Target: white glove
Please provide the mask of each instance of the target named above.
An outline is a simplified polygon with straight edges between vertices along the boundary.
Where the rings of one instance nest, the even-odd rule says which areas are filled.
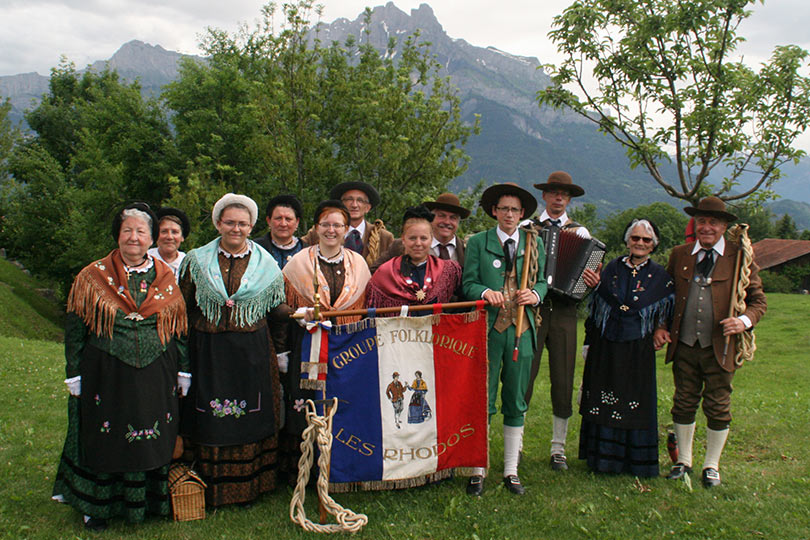
[[[306,307],[298,307],[295,312],[297,314],[302,314],[301,318],[293,319],[302,327],[306,327],[307,323],[306,314],[307,316],[307,311],[313,309]]]
[[[580,237],[586,239],[590,239],[591,237],[590,233],[588,231],[585,227],[577,227],[579,228],[575,229],[575,233]]]
[[[278,368],[280,373],[287,373],[289,364],[289,355],[291,351],[285,351],[277,354],[277,358]]]
[[[587,356],[589,349],[589,345],[584,345],[583,344],[581,353],[583,361],[584,360],[587,360]]]
[[[190,388],[192,375],[186,372],[177,372],[177,384],[180,391],[181,398],[187,396],[189,388]]]
[[[71,396],[78,397],[81,395],[81,376],[76,376],[71,378],[65,379],[64,381]]]

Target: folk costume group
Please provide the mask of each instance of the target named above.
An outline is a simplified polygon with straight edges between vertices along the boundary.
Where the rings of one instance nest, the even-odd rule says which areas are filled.
[[[546,207],[534,218],[538,200],[527,190],[513,183],[495,184],[484,191],[479,204],[495,225],[464,240],[457,234],[460,222],[471,214],[451,192],[404,212],[400,238],[396,240],[381,221],[368,222],[365,215],[381,201],[370,184],[349,182],[336,185],[314,213],[313,226],[302,239],[296,236],[303,207],[294,195],[278,195],[266,205],[267,234],[251,241],[259,209],[250,197],[229,193],[216,202],[210,216],[219,236],[186,254],[178,249],[190,232],[189,218],[177,208],[152,209],[144,203],[129,203],[113,217],[112,236],[119,247],[79,272],[70,290],[65,338],[68,429],[52,496],[81,512],[86,529],[103,531],[111,517],[133,522],[170,513],[168,470],[173,460],[191,461],[206,484],[206,505],[213,507],[234,504],[247,506],[281,482],[295,483],[305,418],[303,404],[313,393],[298,386],[303,328],[289,317],[296,310],[310,321],[317,302],[321,311],[485,300],[488,319],[488,415],[503,414],[503,484],[508,491],[521,496],[526,490],[518,475],[525,420],[544,348],[548,350],[552,408],[550,466],[555,472],[568,469],[565,447],[572,406],[577,338],[576,302],[548,288],[542,230],[555,226],[589,239],[589,231],[569,218],[565,210],[572,198],[585,194],[566,172],[558,171],[536,186]],[[666,270],[649,258],[661,240],[657,225],[639,215],[625,229],[626,254],[582,275],[590,294],[581,393],[579,455],[593,471],[648,476],[659,475],[655,351],[667,344],[666,362],[673,365],[675,392],[672,414],[680,458],[667,477],[677,479],[691,472],[696,410],[701,401],[707,421],[707,448],[701,476],[706,487],[720,485],[719,462],[731,420],[730,399],[737,341],[725,337],[750,331],[767,309],[755,264],[751,270],[744,313],[729,316],[738,246],[724,240],[727,225],[737,219],[717,197],[707,197],[685,211],[695,218],[696,241],[674,248]],[[398,424],[422,422],[432,414],[429,383],[416,371],[410,384],[394,372],[386,390]],[[465,490],[477,497],[484,492],[486,469],[474,469]],[[360,316],[336,317],[335,324],[355,322]]]

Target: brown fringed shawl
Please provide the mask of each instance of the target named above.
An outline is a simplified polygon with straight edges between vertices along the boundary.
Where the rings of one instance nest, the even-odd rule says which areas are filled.
[[[115,316],[118,310],[122,311],[126,317],[141,320],[156,314],[158,336],[164,345],[174,336],[184,335],[187,330],[187,317],[185,304],[171,268],[159,261],[154,261],[156,276],[149,288],[149,294],[138,308],[127,287],[127,275],[119,250],[115,249],[106,257],[83,268],[76,277],[70,291],[66,311],[76,313],[94,334],[112,339]]]
[[[419,288],[417,284],[401,274],[402,256],[394,257],[382,265],[373,275],[368,287],[367,298],[367,307],[392,307],[406,305],[426,304],[431,302],[444,303],[449,301],[461,282],[462,272],[460,265],[454,261],[441,259],[429,254],[425,276],[425,282],[423,288],[424,298],[418,299],[416,295]]]

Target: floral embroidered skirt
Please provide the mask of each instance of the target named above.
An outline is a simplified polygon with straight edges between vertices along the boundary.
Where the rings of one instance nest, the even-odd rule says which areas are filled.
[[[80,398],[70,397],[68,401],[68,429],[53,492],[82,513],[99,518],[123,517],[130,522],[141,522],[147,514],[167,515],[170,509],[167,481],[168,468],[176,438],[178,409],[175,384],[177,367],[176,351],[173,347],[146,367],[136,368],[123,363],[88,344],[82,358],[82,394]]]
[[[192,385],[188,396],[182,400],[182,431],[187,444],[186,460],[195,462],[195,468],[207,483],[206,504],[212,506],[250,502],[262,494],[275,488],[278,463],[278,432],[281,394],[277,365],[266,327],[252,332],[230,332],[210,333],[192,330],[189,342],[189,356],[192,368]]]

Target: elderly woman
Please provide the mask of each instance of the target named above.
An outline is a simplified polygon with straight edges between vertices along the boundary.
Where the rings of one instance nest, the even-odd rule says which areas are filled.
[[[275,486],[281,395],[276,356],[268,325],[268,314],[275,316],[282,310],[276,308],[284,301],[283,278],[278,266],[271,256],[248,238],[257,218],[257,205],[250,197],[228,193],[214,205],[212,219],[220,235],[208,244],[189,252],[182,265],[180,284],[189,312],[189,354],[193,383],[183,406],[182,430],[187,442],[186,458],[196,460],[198,471],[207,483],[206,502],[210,507],[236,503],[246,505]]]
[[[179,279],[179,268],[186,254],[178,249],[182,243],[188,236],[190,232],[190,225],[187,215],[181,210],[169,207],[162,207],[157,211],[158,227],[157,246],[148,250],[148,254],[164,262],[172,269],[176,279]]]
[[[70,395],[68,402],[68,430],[53,492],[53,498],[71,505],[83,514],[86,529],[103,531],[109,519],[120,515],[130,522],[142,522],[146,514],[167,515],[170,509],[167,475],[178,431],[178,394],[187,391],[190,377],[184,352],[177,340],[186,333],[186,309],[171,269],[148,255],[147,251],[157,233],[157,218],[145,203],[132,203],[114,217],[112,234],[119,247],[104,258],[84,267],[76,277],[68,297],[65,342],[67,385]]]
[[[291,258],[307,245],[295,235],[300,222],[302,207],[300,200],[293,195],[279,195],[270,200],[266,209],[266,220],[269,230],[267,234],[257,239],[257,243],[270,253],[282,269]]]
[[[285,281],[287,304],[294,309],[307,311],[315,306],[314,293],[314,272],[317,267],[318,276],[320,307],[322,311],[359,309],[365,306],[367,284],[371,276],[366,262],[360,253],[344,248],[344,235],[349,223],[349,212],[339,200],[328,200],[319,204],[315,212],[314,227],[318,234],[318,243],[299,252],[288,262],[283,271]],[[300,453],[301,435],[306,425],[304,402],[315,395],[313,391],[300,389],[300,362],[290,362],[288,371],[284,376],[284,387],[286,398],[286,422],[283,441],[285,468],[292,482],[297,474],[297,463]],[[300,346],[305,331],[296,324],[290,324],[289,342],[293,345],[292,358],[300,358]],[[337,317],[335,322],[341,324],[360,320],[359,316],[347,317]]]
[[[404,254],[393,258],[383,263],[374,274],[369,284],[367,305],[374,308],[407,305],[442,303],[449,302],[461,283],[462,269],[456,261],[441,259],[431,254],[433,213],[424,206],[407,208],[403,217],[402,240]]]
[[[580,407],[582,418],[579,455],[593,471],[651,477],[659,475],[658,456],[657,408],[654,331],[660,321],[668,318],[674,302],[674,291],[671,278],[663,268],[648,257],[659,243],[658,228],[647,219],[635,219],[626,227],[624,238],[629,253],[608,263],[602,271],[600,283],[592,299],[589,318],[586,322],[586,340],[587,348]]]

